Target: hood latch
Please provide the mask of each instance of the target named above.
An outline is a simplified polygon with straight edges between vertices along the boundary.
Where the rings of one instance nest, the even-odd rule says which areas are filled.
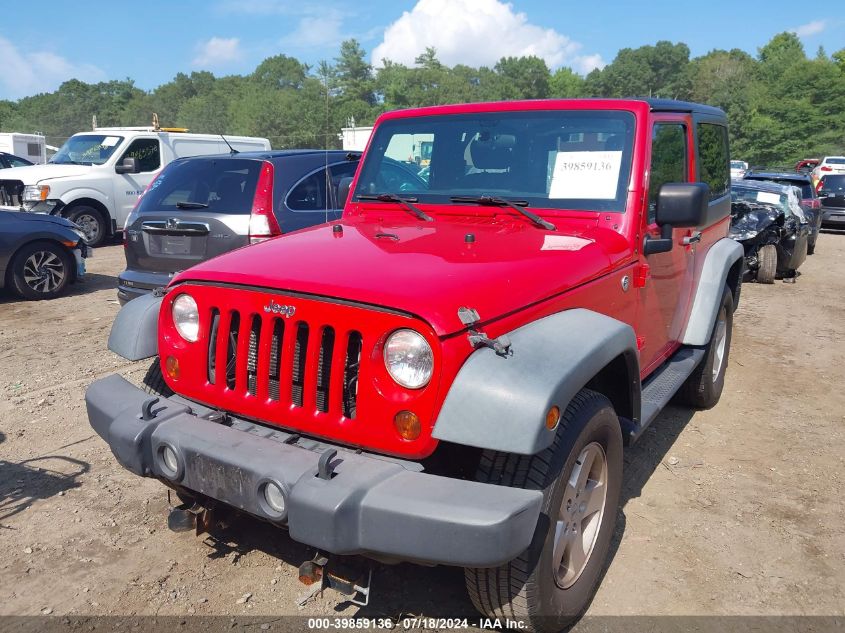
[[[479,314],[476,310],[468,307],[461,307],[458,311],[459,320],[468,328],[468,338],[470,345],[474,348],[486,347],[492,349],[498,356],[507,357],[513,354],[511,341],[505,334],[495,339],[490,339],[484,332],[477,330],[474,326],[481,321]]]

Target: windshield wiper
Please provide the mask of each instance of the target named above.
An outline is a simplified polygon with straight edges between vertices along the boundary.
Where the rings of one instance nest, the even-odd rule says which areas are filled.
[[[402,205],[420,219],[426,221],[433,221],[433,219],[413,203],[417,202],[418,198],[403,198],[391,193],[382,193],[380,194],[359,194],[356,196],[358,200],[369,200],[373,201],[398,203]]]
[[[204,209],[209,207],[209,205],[205,203],[184,201],[176,201],[176,207],[182,209]]]
[[[516,211],[533,222],[536,226],[550,230],[556,230],[557,226],[543,219],[539,216],[525,208],[529,203],[523,200],[512,200],[488,196],[473,197],[467,196],[456,196],[449,199],[455,203],[472,203],[487,206],[506,206]]]

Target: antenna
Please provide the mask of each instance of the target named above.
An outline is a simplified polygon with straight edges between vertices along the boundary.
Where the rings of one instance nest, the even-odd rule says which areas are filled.
[[[229,148],[232,155],[237,154],[240,152],[231,146],[231,145],[228,141],[223,134],[220,134],[221,138],[222,138]]]

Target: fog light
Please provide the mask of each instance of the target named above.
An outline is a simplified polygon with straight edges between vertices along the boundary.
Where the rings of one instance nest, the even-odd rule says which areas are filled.
[[[560,420],[560,410],[558,406],[552,406],[549,410],[546,415],[546,425],[547,429],[552,430],[556,428]]]
[[[269,508],[280,515],[285,513],[286,508],[286,501],[284,493],[278,485],[272,482],[269,482],[265,484],[263,492],[264,499]]]
[[[180,376],[180,369],[178,360],[172,356],[168,356],[165,363],[165,371],[168,377],[169,377],[173,380],[178,380]]]
[[[410,411],[401,411],[394,416],[394,424],[400,436],[406,440],[416,440],[420,435],[421,430],[420,421],[417,415]]]
[[[174,449],[169,446],[164,445],[161,450],[161,460],[167,471],[169,476],[176,476],[179,469],[179,465],[178,458]]]

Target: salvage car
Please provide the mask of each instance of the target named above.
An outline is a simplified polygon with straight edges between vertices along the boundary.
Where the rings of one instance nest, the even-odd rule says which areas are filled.
[[[738,160],[731,160],[730,165],[730,175],[732,179],[741,179],[746,173],[749,169],[749,166],[747,162]]]
[[[342,211],[337,199],[337,187],[340,180],[354,174],[361,154],[342,151],[309,150],[285,150],[268,152],[244,152],[222,155],[179,159],[169,164],[151,184],[128,217],[124,232],[126,269],[118,275],[118,299],[122,303],[167,285],[177,272],[225,252],[279,235],[339,218]]]
[[[729,236],[744,245],[747,276],[761,283],[772,284],[776,278],[795,279],[798,269],[807,257],[810,228],[799,213],[801,209],[797,202],[796,188],[772,183],[743,180],[733,182],[731,188],[732,212]]]
[[[120,309],[109,338],[109,348],[127,359],[154,358],[142,390],[116,374],[92,383],[86,394],[89,422],[126,469],[174,489],[184,504],[170,511],[171,527],[212,526],[215,512],[238,509],[287,530],[291,538],[319,550],[315,559],[304,561],[298,576],[318,590],[327,585],[372,601],[366,569],[339,576],[340,556],[363,555],[380,561],[463,566],[469,598],[486,617],[504,614],[539,631],[557,631],[586,609],[602,575],[614,533],[622,483],[623,445],[635,442],[670,400],[700,409],[717,405],[726,381],[734,311],[740,298],[743,247],[727,237],[731,210],[727,118],[718,108],[668,100],[571,99],[452,105],[382,113],[354,179],[340,184],[340,200],[349,196],[341,219],[223,254],[176,275],[164,292],[137,298]],[[391,175],[403,147],[432,142],[429,180],[399,182]]]
[[[24,167],[34,165],[31,161],[6,152],[0,152],[0,168]]]
[[[751,171],[744,176],[745,180],[769,182],[796,187],[800,189],[799,201],[806,220],[810,227],[810,234],[807,255],[814,254],[822,221],[821,204],[815,188],[809,175],[790,172],[768,171]]]
[[[820,179],[826,175],[841,174],[845,174],[845,156],[826,156],[821,161],[813,170],[811,174],[813,182],[817,184]]]
[[[818,159],[802,159],[796,163],[794,170],[799,173],[806,174],[810,174],[821,161]]]
[[[0,289],[5,287],[27,300],[53,299],[63,293],[69,284],[79,280],[85,273],[85,260],[90,252],[80,227],[64,218],[35,214],[0,210]]]
[[[845,174],[841,175],[827,175],[823,176],[819,183],[819,190],[818,194],[820,198],[822,217],[822,226],[829,228],[845,228]]]

